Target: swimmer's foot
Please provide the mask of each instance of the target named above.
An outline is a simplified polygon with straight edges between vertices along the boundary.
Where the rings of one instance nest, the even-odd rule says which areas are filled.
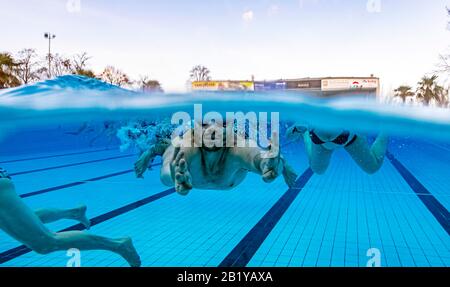
[[[184,158],[184,154],[183,152],[179,152],[175,160],[175,187],[177,192],[181,195],[187,195],[192,188],[193,188],[192,183],[192,178],[188,169],[186,161]]]
[[[71,209],[72,215],[72,219],[78,221],[85,226],[86,229],[89,230],[91,226],[91,223],[89,219],[87,218],[86,213],[87,209],[86,205],[81,205],[81,206],[72,210]]]
[[[117,252],[128,262],[131,267],[140,267],[141,265],[141,260],[132,242],[132,239],[128,237],[124,238],[119,240],[119,248]]]

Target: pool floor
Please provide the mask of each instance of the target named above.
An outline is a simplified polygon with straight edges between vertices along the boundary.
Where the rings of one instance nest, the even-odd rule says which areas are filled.
[[[83,204],[88,205],[88,216],[95,220],[90,232],[109,237],[131,236],[145,266],[365,266],[371,257],[367,255],[369,249],[377,248],[381,255],[381,266],[450,266],[450,246],[448,209],[450,205],[449,152],[445,146],[431,145],[425,150],[430,160],[424,161],[411,155],[417,154],[419,148],[414,146],[390,147],[391,156],[377,174],[370,176],[363,173],[344,152],[334,154],[331,166],[324,176],[313,175],[308,167],[302,146],[290,146],[285,155],[300,175],[296,187],[289,190],[281,178],[270,184],[263,183],[259,176],[251,175],[237,188],[231,191],[213,191],[193,190],[187,197],[180,196],[159,181],[159,167],[155,166],[143,179],[136,179],[131,169],[137,156],[131,153],[122,153],[117,149],[98,148],[22,156],[0,157],[0,165],[11,173],[18,192],[31,208],[51,207],[68,208]],[[64,267],[69,259],[65,252],[56,252],[45,256],[30,252],[4,233],[0,233],[0,266],[29,266]],[[82,251],[81,266],[128,266],[118,255],[102,251]],[[73,226],[76,222],[64,220],[48,225],[51,230],[57,231]],[[410,173],[401,172],[401,166]]]

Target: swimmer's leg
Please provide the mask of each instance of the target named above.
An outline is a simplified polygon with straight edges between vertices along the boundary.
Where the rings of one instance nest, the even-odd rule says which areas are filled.
[[[140,266],[140,259],[134,247],[130,238],[112,239],[94,235],[79,231],[72,231],[68,232],[54,233],[48,230],[32,210],[26,206],[20,197],[18,196],[12,183],[9,179],[0,179],[0,228],[12,237],[24,244],[36,252],[42,254],[47,254],[51,252],[73,248],[77,248],[80,250],[107,250],[121,255],[132,266]]]
[[[90,220],[87,218],[86,213],[87,207],[84,205],[76,208],[70,209],[61,209],[51,208],[39,209],[34,211],[35,213],[44,224],[54,222],[63,219],[68,219],[78,221],[85,226],[86,230],[90,228]]]
[[[89,147],[93,147],[96,141],[101,138],[102,135],[103,137],[104,133],[105,132],[101,132],[101,133],[92,138],[89,143]]]
[[[389,139],[385,134],[380,134],[370,148],[365,136],[358,136],[354,143],[347,147],[346,149],[353,159],[365,172],[369,174],[373,174],[377,172],[381,167],[383,163],[386,152]]]
[[[313,143],[308,133],[305,133],[303,137],[305,146],[306,152],[308,156],[310,167],[313,171],[315,173],[320,175],[325,173],[330,163],[332,152],[331,150],[326,149],[320,145],[317,145]]]

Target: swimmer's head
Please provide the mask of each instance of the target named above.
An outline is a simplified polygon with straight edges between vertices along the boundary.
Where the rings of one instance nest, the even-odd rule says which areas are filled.
[[[214,152],[219,150],[224,147],[225,131],[226,129],[218,125],[214,124],[204,124],[202,128],[203,147],[206,151],[210,151]]]

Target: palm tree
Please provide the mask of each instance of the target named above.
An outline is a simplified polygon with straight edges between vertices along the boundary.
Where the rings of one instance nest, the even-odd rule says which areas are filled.
[[[190,72],[190,80],[193,81],[208,81],[211,79],[210,75],[210,71],[207,67],[199,65],[195,66],[194,66]]]
[[[446,98],[445,89],[437,83],[438,75],[434,75],[430,77],[424,76],[418,84],[417,93],[417,98],[424,102],[428,105],[433,99],[440,105],[445,104]]]
[[[14,87],[21,85],[20,81],[15,75],[16,70],[19,64],[15,62],[12,56],[8,53],[0,53],[0,89]]]
[[[412,97],[416,94],[412,91],[412,87],[405,85],[403,85],[394,90],[395,94],[395,97],[401,98],[403,102],[406,102],[406,100],[408,97]]]

